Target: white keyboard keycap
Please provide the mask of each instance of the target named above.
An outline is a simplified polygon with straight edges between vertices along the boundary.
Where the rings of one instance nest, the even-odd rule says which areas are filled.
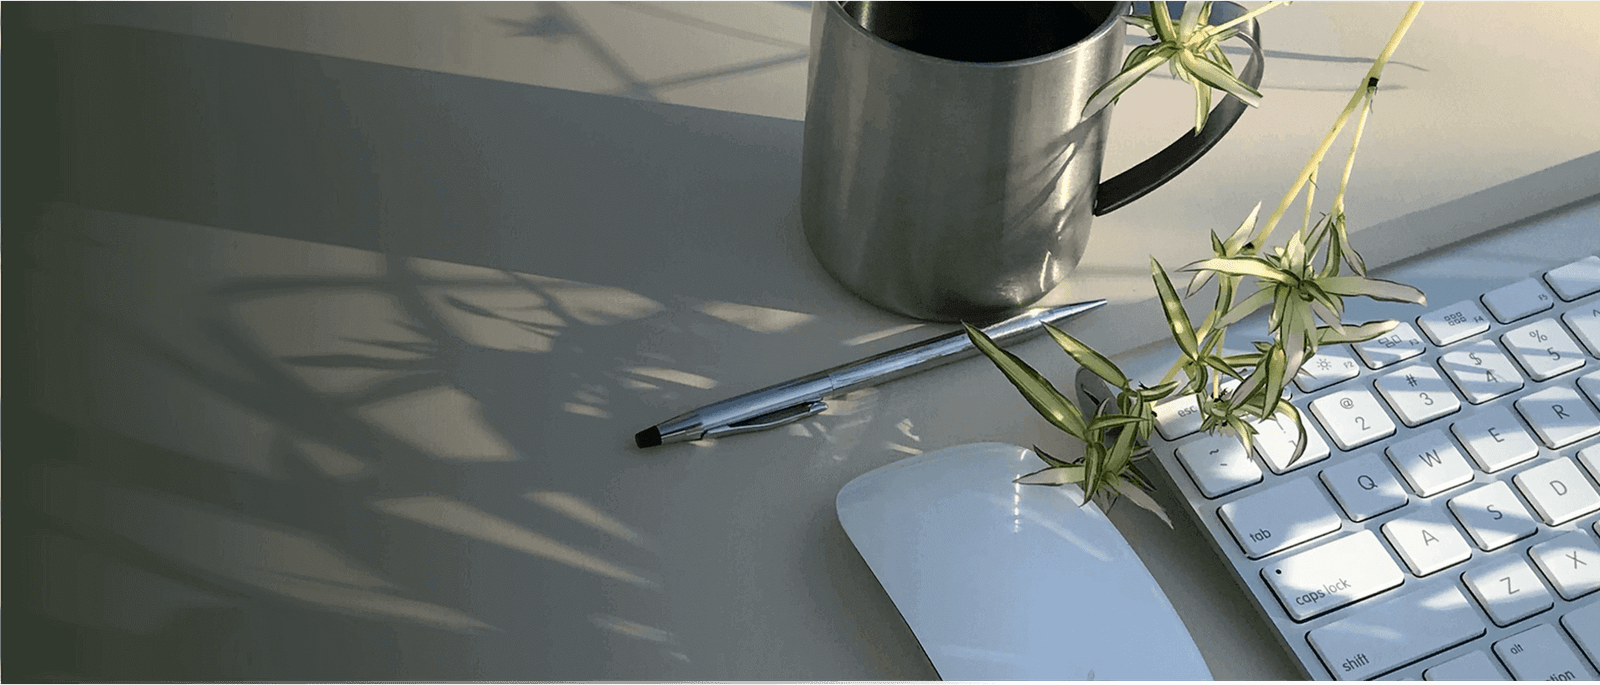
[[[1488,316],[1473,300],[1465,300],[1418,317],[1418,324],[1428,336],[1438,345],[1444,346],[1488,330],[1490,324]]]
[[[1274,473],[1281,474],[1326,459],[1332,451],[1311,421],[1302,418],[1307,438],[1307,444],[1300,457],[1291,463],[1299,436],[1293,420],[1279,413],[1273,420],[1254,423],[1257,432],[1252,443],[1256,453]]]
[[[1310,409],[1338,447],[1347,451],[1393,434],[1397,428],[1373,394],[1362,388],[1351,388],[1330,393],[1311,402]]]
[[[1593,303],[1587,306],[1582,306],[1566,312],[1561,318],[1583,344],[1591,356],[1600,357],[1600,303]]]
[[[1402,584],[1405,576],[1372,532],[1364,530],[1312,549],[1297,553],[1262,569],[1261,573],[1292,618],[1297,621],[1303,621]]]
[[[1368,366],[1374,369],[1382,368],[1419,355],[1426,349],[1426,344],[1410,323],[1400,322],[1395,329],[1377,338],[1353,345],[1355,351]]]
[[[1572,301],[1589,294],[1600,292],[1600,257],[1590,256],[1582,260],[1555,269],[1545,274],[1545,280],[1563,300]]]
[[[1295,384],[1304,392],[1313,392],[1341,381],[1356,377],[1359,373],[1360,367],[1347,349],[1342,346],[1325,346],[1319,348],[1316,355],[1306,360],[1294,379]]]
[[[1572,600],[1600,589],[1600,548],[1593,539],[1580,530],[1567,533],[1529,548],[1529,555],[1544,575],[1565,599]]]
[[[1302,478],[1256,492],[1221,506],[1219,514],[1250,559],[1256,559],[1336,531],[1341,527],[1341,518],[1310,478]]]
[[[1501,336],[1501,340],[1533,379],[1541,381],[1581,368],[1585,363],[1584,353],[1575,341],[1552,319],[1543,319],[1509,331]]]
[[[1489,340],[1479,340],[1442,356],[1439,363],[1455,385],[1472,404],[1479,404],[1521,389],[1524,385],[1524,379],[1511,359],[1501,352],[1499,346]]]
[[[1559,635],[1554,626],[1543,624],[1494,643],[1494,652],[1518,681],[1534,680],[1594,680],[1596,676],[1583,659],[1574,652]]]
[[[1600,432],[1600,417],[1590,405],[1573,390],[1565,387],[1549,387],[1515,400],[1514,405],[1518,412],[1528,422],[1545,446],[1553,449],[1565,446]]]
[[[1447,506],[1461,523],[1478,547],[1486,551],[1497,549],[1520,539],[1534,535],[1538,530],[1538,524],[1505,482],[1497,481],[1450,499]]]
[[[1471,557],[1472,551],[1468,542],[1443,512],[1435,510],[1421,510],[1407,517],[1394,519],[1382,525],[1381,530],[1415,575],[1426,576],[1467,560]]]
[[[1307,639],[1333,676],[1340,680],[1359,680],[1378,676],[1482,635],[1487,631],[1480,614],[1454,584],[1413,592],[1367,606],[1354,607],[1352,615],[1309,631]]]
[[[1579,461],[1594,480],[1600,481],[1600,445],[1595,445],[1582,449],[1576,454]]]
[[[1463,579],[1470,591],[1496,625],[1507,626],[1551,608],[1554,603],[1552,596],[1526,561],[1517,557],[1509,557],[1487,566],[1479,566],[1463,574]]]
[[[1600,494],[1579,471],[1575,463],[1570,458],[1556,458],[1528,469],[1513,477],[1513,481],[1547,524],[1558,525],[1600,508]]]
[[[1450,429],[1480,468],[1486,472],[1493,473],[1533,458],[1538,454],[1538,446],[1507,406],[1497,405],[1486,408],[1474,415],[1455,420]]]
[[[1200,412],[1196,395],[1186,394],[1179,397],[1166,400],[1154,405],[1153,410],[1156,420],[1156,428],[1167,441],[1176,440],[1198,431],[1203,424],[1203,417]]]
[[[1207,498],[1215,498],[1262,480],[1262,470],[1249,456],[1236,436],[1215,433],[1181,445],[1177,450],[1177,457],[1194,480],[1197,486]]]
[[[1554,298],[1536,279],[1528,278],[1494,290],[1483,295],[1481,299],[1486,308],[1502,323],[1508,323],[1551,308],[1554,303]]]
[[[1480,650],[1474,650],[1451,660],[1431,667],[1424,671],[1423,678],[1430,681],[1465,681],[1508,680],[1495,663],[1486,653]]]
[[[1414,492],[1423,497],[1428,497],[1472,481],[1474,474],[1471,466],[1442,431],[1430,430],[1391,445],[1386,450],[1387,456],[1404,477]]]
[[[1567,613],[1560,622],[1582,651],[1590,658],[1591,662],[1600,663],[1600,601],[1595,601]]]
[[[1323,470],[1319,476],[1351,520],[1359,522],[1401,507],[1409,501],[1409,497],[1399,483],[1377,455],[1371,454],[1348,460]]]
[[[1407,367],[1380,377],[1375,382],[1376,388],[1403,423],[1409,426],[1415,426],[1458,411],[1461,405],[1460,401],[1445,381],[1434,368],[1420,365]]]
[[[1595,407],[1600,407],[1600,371],[1595,371],[1579,377],[1577,384],[1580,390],[1589,400]]]

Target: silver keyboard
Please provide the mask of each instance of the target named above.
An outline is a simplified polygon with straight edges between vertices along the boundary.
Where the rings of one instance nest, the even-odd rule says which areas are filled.
[[[1263,423],[1250,456],[1233,435],[1198,433],[1200,419],[1192,400],[1158,406],[1158,433],[1152,447],[1195,519],[1309,675],[1321,679],[1596,679],[1600,671],[1600,395],[1600,256],[1591,256],[1471,293],[1425,288],[1431,303],[1399,316],[1399,328],[1366,344],[1323,346],[1292,385],[1292,400],[1304,417],[1309,441],[1301,458],[1290,464],[1296,434],[1292,426]],[[1585,237],[1579,256],[1600,247],[1599,225]],[[1438,292],[1460,295],[1460,301],[1437,301]]]

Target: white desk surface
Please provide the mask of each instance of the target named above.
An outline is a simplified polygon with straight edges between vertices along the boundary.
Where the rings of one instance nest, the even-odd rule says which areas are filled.
[[[52,580],[10,610],[72,628],[76,653],[53,670],[90,679],[928,679],[935,674],[835,519],[833,495],[854,476],[916,452],[985,439],[1071,450],[984,361],[960,363],[846,398],[820,417],[776,431],[645,451],[632,447],[632,432],[698,405],[932,335],[943,328],[901,320],[849,298],[812,260],[797,223],[800,122],[546,88],[158,32],[80,25],[61,32],[64,195],[34,230],[24,268],[29,289],[26,405],[43,416],[20,466],[15,441],[6,476],[30,479],[29,511],[36,573]],[[1381,263],[1594,194],[1600,147],[1600,40],[1569,27],[1593,25],[1597,4],[1437,4],[1425,11],[1385,80],[1351,196],[1369,260]],[[1108,296],[1119,305],[1073,326],[1119,352],[1151,341],[1147,255],[1176,266],[1207,250],[1203,230],[1231,228],[1258,198],[1271,204],[1333,116],[1357,63],[1289,58],[1268,62],[1268,108],[1247,114],[1230,138],[1166,189],[1097,222],[1089,256],[1061,298]],[[1278,679],[1297,674],[1188,526],[1169,530],[1128,506],[1112,513],[1190,623],[1217,678]],[[1269,15],[1267,46],[1282,53],[1367,56],[1383,43],[1399,5],[1301,4]],[[1109,168],[1155,149],[1184,124],[1140,111],[1166,84],[1157,83],[1119,105]],[[1063,383],[1073,369],[1039,340],[1017,351]]]

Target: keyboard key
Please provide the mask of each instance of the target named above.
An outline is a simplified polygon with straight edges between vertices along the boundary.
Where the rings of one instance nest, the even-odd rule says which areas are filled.
[[[1435,681],[1467,681],[1508,680],[1491,658],[1481,650],[1474,650],[1451,660],[1429,668],[1423,674],[1424,680]]]
[[[1474,476],[1472,468],[1450,440],[1440,430],[1430,430],[1403,441],[1395,442],[1386,449],[1387,456],[1404,477],[1414,492],[1423,497],[1428,497],[1472,481]]]
[[[1320,475],[1322,481],[1351,520],[1359,522],[1377,516],[1405,505],[1409,501],[1409,497],[1399,483],[1377,455],[1371,454],[1348,460],[1323,470]]]
[[[1194,480],[1197,486],[1207,498],[1214,498],[1261,481],[1263,472],[1248,455],[1237,437],[1216,433],[1184,444],[1177,449],[1176,455]]]
[[[1219,509],[1220,516],[1248,556],[1256,559],[1336,531],[1341,527],[1341,518],[1310,478],[1303,478],[1259,491],[1223,505]]]
[[[1449,499],[1448,506],[1479,548],[1488,551],[1500,548],[1517,540],[1534,535],[1538,530],[1538,524],[1505,482],[1497,481]]]
[[[1579,377],[1577,384],[1580,390],[1589,400],[1595,407],[1600,407],[1600,371],[1595,371]]]
[[[1295,384],[1304,392],[1313,392],[1358,375],[1360,367],[1347,349],[1342,346],[1325,346],[1319,348],[1316,354],[1304,363],[1294,379]]]
[[[1409,426],[1415,426],[1458,411],[1461,405],[1459,399],[1433,367],[1419,365],[1407,367],[1378,378],[1375,382],[1376,388],[1403,423]]]
[[[1600,303],[1595,303],[1588,306],[1578,307],[1563,314],[1561,318],[1585,347],[1591,356],[1600,357]]]
[[[1560,622],[1582,651],[1590,658],[1591,662],[1600,663],[1600,600],[1566,613]]]
[[[1534,380],[1542,381],[1581,368],[1585,363],[1584,353],[1573,339],[1552,319],[1543,319],[1502,334],[1501,340],[1516,359]]]
[[[1153,410],[1156,420],[1156,428],[1164,439],[1172,441],[1197,432],[1203,423],[1203,417],[1199,409],[1197,395],[1186,394],[1179,397],[1166,400],[1154,405]]]
[[[1575,463],[1570,458],[1556,458],[1526,470],[1513,477],[1513,481],[1547,524],[1558,525],[1600,508],[1600,494],[1579,471]]]
[[[1589,294],[1600,292],[1600,257],[1590,256],[1582,260],[1552,270],[1544,275],[1545,280],[1563,300],[1572,301]]]
[[[1493,650],[1516,680],[1592,680],[1597,677],[1580,656],[1573,651],[1559,635],[1554,627],[1545,623],[1494,643]]]
[[[1593,539],[1580,530],[1564,534],[1530,548],[1529,555],[1544,575],[1565,599],[1572,600],[1600,589],[1600,548]]]
[[[1304,621],[1402,584],[1405,576],[1389,554],[1371,531],[1364,530],[1311,549],[1297,553],[1262,569],[1261,573],[1294,621]]]
[[[1515,400],[1514,406],[1546,446],[1553,449],[1565,446],[1600,432],[1600,415],[1573,390],[1565,387],[1551,387],[1530,394]]]
[[[1580,450],[1577,454],[1578,460],[1595,480],[1600,481],[1600,445],[1595,445]]]
[[[1421,337],[1409,323],[1401,322],[1394,329],[1379,337],[1354,345],[1355,351],[1368,366],[1374,369],[1382,368],[1419,355],[1425,350],[1426,346]]]
[[[1471,547],[1446,515],[1436,510],[1421,510],[1407,517],[1394,519],[1382,525],[1381,530],[1415,575],[1426,576],[1467,560],[1472,556]]]
[[[1481,470],[1491,473],[1496,472],[1535,457],[1538,453],[1538,446],[1513,415],[1509,407],[1497,405],[1486,408],[1477,414],[1456,420],[1451,427],[1451,431],[1466,449]]]
[[[1523,377],[1509,357],[1502,353],[1499,346],[1491,340],[1479,340],[1442,356],[1438,363],[1471,404],[1479,404],[1521,389],[1524,385]]]
[[[1334,677],[1340,680],[1358,680],[1379,676],[1484,634],[1487,629],[1481,616],[1454,584],[1413,592],[1367,606],[1354,607],[1352,615],[1309,631],[1307,638],[1315,652]]]
[[[1417,319],[1417,323],[1435,344],[1444,346],[1488,330],[1490,324],[1488,317],[1473,300],[1466,300],[1421,316]]]
[[[1332,452],[1313,423],[1302,419],[1307,437],[1307,445],[1299,458],[1291,463],[1299,436],[1293,420],[1279,413],[1273,420],[1253,423],[1257,431],[1253,444],[1255,452],[1274,473],[1281,474],[1326,459]]]
[[[1536,279],[1528,278],[1494,290],[1482,295],[1481,301],[1500,323],[1509,323],[1553,307],[1554,298]]]
[[[1532,568],[1522,558],[1512,557],[1487,566],[1480,566],[1463,574],[1463,581],[1496,625],[1507,626],[1549,609],[1554,605],[1553,598]]]
[[[1311,410],[1331,438],[1340,449],[1348,451],[1395,433],[1396,427],[1373,394],[1362,388],[1351,388],[1334,392],[1312,401],[1309,406]]]

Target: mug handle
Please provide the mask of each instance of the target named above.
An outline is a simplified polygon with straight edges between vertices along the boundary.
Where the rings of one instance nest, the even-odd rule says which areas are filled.
[[[1199,134],[1192,130],[1150,158],[1099,184],[1093,209],[1094,216],[1103,215],[1135,201],[1164,184],[1189,167],[1221,140],[1248,107],[1245,103],[1232,95],[1226,95],[1222,102],[1215,106]],[[1251,50],[1251,58],[1240,74],[1241,80],[1254,88],[1259,88],[1263,72],[1264,55],[1260,43],[1260,30],[1257,21],[1253,18],[1243,24],[1237,37],[1245,41]],[[1212,7],[1211,22],[1224,22],[1245,13],[1245,8],[1233,2],[1215,2]]]

